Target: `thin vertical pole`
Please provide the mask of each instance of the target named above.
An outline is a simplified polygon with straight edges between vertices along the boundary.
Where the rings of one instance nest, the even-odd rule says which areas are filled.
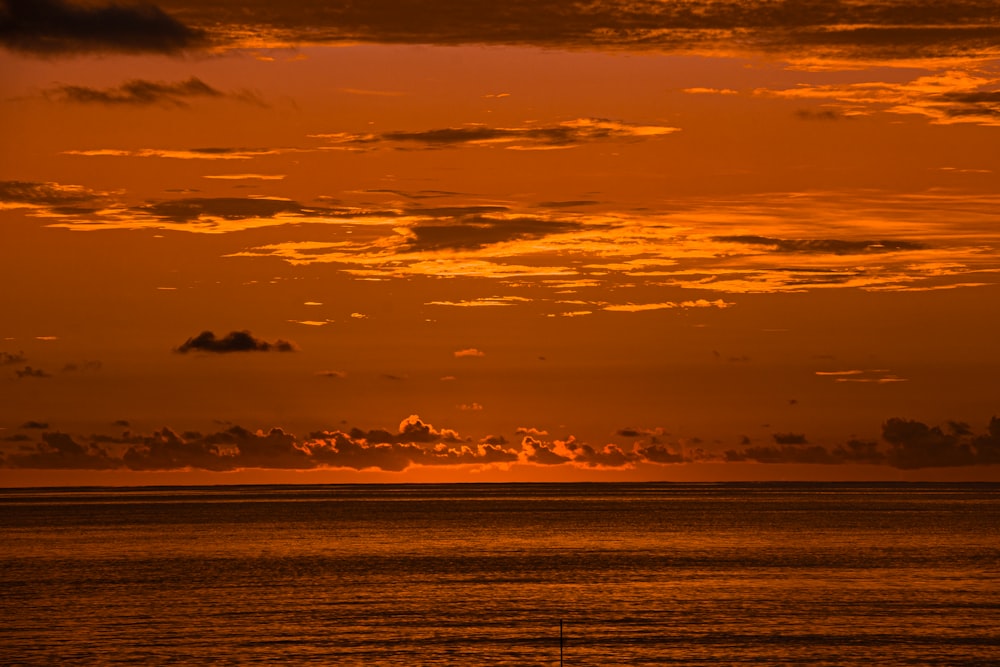
[[[563,619],[560,619],[560,633],[559,637],[560,641],[560,667],[563,667],[563,648],[564,644],[563,635]]]

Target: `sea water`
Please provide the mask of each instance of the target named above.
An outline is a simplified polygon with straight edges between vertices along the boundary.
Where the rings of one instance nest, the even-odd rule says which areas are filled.
[[[635,665],[985,665],[1000,660],[1000,486],[985,484],[477,484],[463,485],[279,486],[0,490],[0,663],[5,665],[202,664],[263,665]]]

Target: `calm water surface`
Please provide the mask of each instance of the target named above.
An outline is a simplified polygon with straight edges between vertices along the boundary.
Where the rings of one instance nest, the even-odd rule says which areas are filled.
[[[564,665],[985,665],[1000,657],[1000,485],[786,484],[531,484],[525,485],[283,486],[61,490],[0,490],[0,659],[4,665],[108,664],[559,665],[559,619],[564,621]]]

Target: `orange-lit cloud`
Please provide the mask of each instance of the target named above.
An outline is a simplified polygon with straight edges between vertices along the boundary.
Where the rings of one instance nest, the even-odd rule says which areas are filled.
[[[1000,464],[1000,419],[993,417],[986,432],[978,435],[965,422],[950,422],[944,427],[931,427],[921,422],[891,417],[882,424],[882,443],[853,439],[835,446],[812,444],[801,434],[774,434],[774,445],[751,445],[718,451],[659,442],[656,435],[628,446],[611,443],[596,447],[572,437],[550,439],[544,431],[518,429],[522,442],[511,446],[503,436],[489,435],[474,442],[451,429],[438,429],[412,414],[395,429],[317,431],[300,438],[279,428],[252,431],[236,426],[210,434],[187,432],[180,434],[167,428],[148,434],[95,435],[81,437],[33,426],[31,430],[44,430],[39,439],[21,434],[11,442],[18,442],[16,450],[0,455],[0,467],[15,468],[99,470],[166,470],[195,469],[223,471],[251,468],[286,469],[347,468],[357,470],[401,471],[419,466],[564,466],[603,470],[620,470],[642,465],[680,465],[697,462],[751,462],[775,464],[803,463],[828,465],[865,464],[911,469]]]
[[[984,72],[951,70],[924,75],[910,81],[899,83],[879,81],[839,84],[809,85],[802,84],[795,88],[778,90],[757,89],[757,95],[818,102],[823,105],[819,110],[805,109],[799,111],[799,117],[807,119],[833,119],[867,115],[878,112],[902,115],[917,115],[926,117],[936,124],[974,123],[981,125],[1000,125],[1000,77]]]
[[[795,54],[802,58],[914,58],[975,57],[995,53],[999,29],[993,5],[973,0],[915,0],[903,3],[882,0],[834,1],[807,5],[793,0],[689,0],[661,3],[614,0],[595,5],[545,0],[540,1],[514,0],[502,4],[443,0],[417,5],[378,2],[274,3],[263,0],[246,0],[243,13],[232,14],[228,2],[170,2],[187,23],[183,24],[155,7],[128,10],[112,6],[80,9],[58,0],[33,3],[9,0],[12,14],[2,38],[7,47],[42,54],[94,50],[175,52],[195,47],[260,49],[303,44],[369,43],[458,45],[479,44],[654,51]]]
[[[599,141],[631,141],[663,136],[679,131],[676,127],[656,125],[640,125],[617,120],[594,118],[581,118],[546,126],[532,123],[513,127],[493,127],[480,124],[419,131],[395,131],[365,134],[339,133],[310,135],[328,140],[329,146],[357,150],[367,150],[384,146],[390,147],[411,145],[427,148],[441,149],[465,146],[478,147],[498,147],[517,150],[556,148],[568,148],[581,144]]]

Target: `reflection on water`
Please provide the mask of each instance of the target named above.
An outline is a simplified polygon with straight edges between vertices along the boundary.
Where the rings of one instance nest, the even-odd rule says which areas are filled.
[[[0,490],[0,648],[6,664],[192,663],[367,665],[558,665],[560,618],[565,622],[566,665],[761,664],[860,665],[983,665],[1000,652],[1000,493],[998,485],[787,484],[686,485],[573,484],[563,485],[330,486],[60,491]]]

